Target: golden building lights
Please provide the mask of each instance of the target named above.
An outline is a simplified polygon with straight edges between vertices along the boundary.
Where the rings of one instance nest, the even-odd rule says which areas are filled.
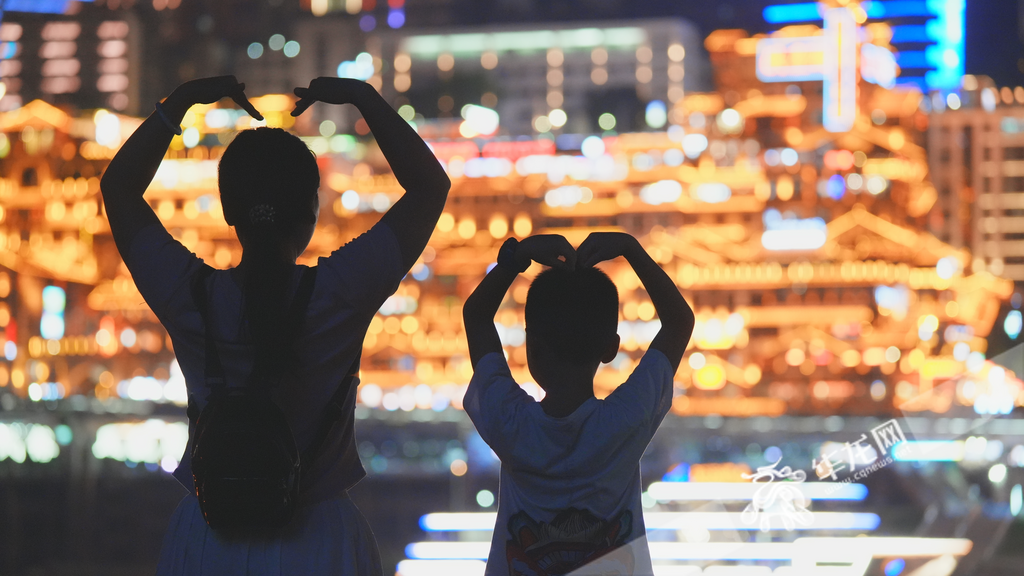
[[[677,414],[772,415],[828,410],[878,413],[950,376],[986,374],[987,338],[1013,283],[973,264],[975,254],[927,233],[924,224],[937,199],[921,138],[920,94],[860,82],[850,130],[832,133],[822,126],[820,94],[806,83],[761,82],[754,71],[759,38],[736,31],[715,31],[705,43],[719,74],[717,93],[683,92],[685,47],[672,38],[656,43],[633,28],[602,34],[615,43],[593,44],[593,33],[573,30],[527,37],[518,32],[409,37],[394,50],[368,49],[374,77],[383,82],[380,54],[392,54],[390,84],[398,94],[409,90],[420,65],[445,79],[465,63],[494,71],[521,56],[505,42],[532,40],[543,63],[543,91],[531,95],[530,127],[541,134],[574,124],[574,68],[585,69],[581,84],[606,85],[616,62],[628,56],[636,85],[667,91],[667,130],[623,134],[614,114],[605,112],[587,140],[569,148],[548,135],[522,141],[504,137],[505,117],[496,135],[457,136],[463,124],[426,121],[408,104],[399,110],[428,140],[454,183],[427,250],[371,322],[365,340],[360,402],[366,407],[396,410],[458,406],[471,373],[461,319],[461,303],[492,263],[504,237],[564,233],[575,245],[596,229],[631,231],[684,292],[696,312],[695,334],[676,378],[680,394],[672,404]],[[173,353],[114,254],[96,195],[98,174],[117,144],[104,146],[96,129],[106,116],[78,119],[34,102],[0,119],[10,149],[0,179],[0,265],[88,287],[77,306],[87,306],[96,320],[58,340],[44,341],[19,319],[15,301],[0,309],[21,330],[16,343],[22,352],[0,367],[23,386],[40,380],[35,363],[133,358],[136,367],[167,363]],[[145,198],[175,237],[205,260],[221,268],[237,264],[241,251],[223,219],[216,188],[216,162],[234,131],[254,124],[237,110],[200,105],[182,123],[189,136],[176,137]],[[304,133],[323,170],[320,223],[302,263],[310,263],[364,231],[402,192],[370,140],[338,131],[338,125],[292,125],[290,96],[270,95],[253,100],[272,126],[292,127]],[[624,380],[660,327],[652,304],[632,271],[614,261],[604,266],[620,290],[622,353],[597,373],[596,390],[602,398]],[[513,375],[528,384],[523,308],[535,265],[516,281],[496,320]],[[90,384],[96,397],[116,395],[116,383],[132,375],[111,364],[105,376]],[[805,38],[816,31],[807,26],[784,28],[771,38]],[[446,117],[461,113],[451,95],[442,95],[437,107]],[[885,48],[884,28],[864,26],[874,45]],[[967,404],[982,392],[960,386],[955,402]],[[118,142],[137,120],[107,113],[119,122]],[[77,391],[84,381],[68,380],[61,385]]]

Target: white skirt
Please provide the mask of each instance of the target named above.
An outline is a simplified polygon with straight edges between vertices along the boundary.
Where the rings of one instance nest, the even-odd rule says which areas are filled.
[[[188,495],[180,502],[172,517],[164,540],[157,572],[157,576],[289,576],[293,575],[332,576],[364,575],[379,576],[383,573],[378,549],[369,524],[347,496],[322,502],[297,511],[296,518],[285,534],[274,538],[228,539],[221,537],[206,524],[195,495]]]

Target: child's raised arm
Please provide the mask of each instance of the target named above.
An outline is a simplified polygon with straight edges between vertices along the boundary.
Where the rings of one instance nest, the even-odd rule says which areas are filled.
[[[650,347],[663,353],[669,361],[674,371],[678,368],[694,327],[694,314],[672,280],[648,254],[634,237],[626,233],[603,232],[590,234],[577,250],[577,262],[580,267],[592,266],[600,262],[624,256],[634,270],[648,292],[662,325]]]
[[[425,247],[445,204],[451,183],[444,170],[426,144],[409,124],[367,83],[353,79],[320,77],[311,81],[308,88],[297,87],[294,92],[300,99],[291,115],[298,116],[316,101],[337,104],[351,103],[360,111],[399,183],[407,193],[382,217],[397,237],[406,271],[413,266]]]
[[[480,359],[492,352],[502,352],[502,346],[494,322],[494,317],[507,291],[518,274],[526,269],[532,260],[551,267],[575,268],[577,254],[567,240],[559,235],[538,235],[524,239],[521,243],[511,239],[501,247],[507,254],[499,252],[498,263],[485,277],[466,301],[463,311],[471,362],[475,368]],[[511,262],[506,260],[506,254],[512,256]]]
[[[234,76],[223,76],[189,81],[176,88],[123,145],[110,163],[102,178],[101,187],[106,212],[114,240],[120,252],[125,255],[129,245],[139,231],[152,224],[159,224],[159,220],[143,197],[175,133],[180,133],[180,124],[188,109],[195,104],[211,103],[230,97],[253,117],[262,120],[262,116],[245,97],[243,84],[238,83]]]

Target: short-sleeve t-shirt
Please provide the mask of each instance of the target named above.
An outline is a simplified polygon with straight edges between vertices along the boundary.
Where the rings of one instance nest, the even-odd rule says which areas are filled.
[[[272,398],[283,411],[300,450],[311,443],[326,406],[358,356],[369,322],[388,296],[396,290],[404,274],[398,241],[388,225],[380,222],[365,233],[318,262],[314,289],[295,347],[298,358],[297,368],[272,391]],[[201,410],[210,391],[205,382],[205,325],[192,298],[192,282],[204,263],[157,224],[141,230],[132,241],[124,259],[142,296],[168,332],[191,398]],[[211,326],[228,385],[245,384],[255,358],[242,309],[241,276],[232,270],[217,270],[206,279]],[[325,442],[313,467],[303,479],[300,506],[339,496],[365,475],[354,446],[353,421],[355,386],[346,392],[345,411]],[[190,492],[194,488],[190,460],[194,422],[190,423],[189,443],[174,475]],[[294,266],[285,304],[291,303],[305,266]]]
[[[648,350],[628,379],[604,400],[590,398],[567,417],[551,417],[513,379],[503,354],[491,353],[479,360],[464,400],[465,408],[481,436],[501,460],[497,518],[486,568],[486,576],[564,574],[583,566],[602,574],[649,575],[653,573],[642,514],[639,460],[672,404],[673,371],[667,358],[657,350]]]

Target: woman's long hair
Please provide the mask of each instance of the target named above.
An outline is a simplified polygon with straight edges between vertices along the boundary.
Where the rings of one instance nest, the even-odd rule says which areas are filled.
[[[299,138],[281,129],[264,127],[240,132],[226,149],[219,163],[219,187],[226,220],[244,237],[244,258],[243,311],[255,348],[256,358],[275,363],[291,359],[291,347],[286,328],[286,293],[295,263],[284,256],[280,247],[317,221],[317,197],[320,178],[315,156]]]

